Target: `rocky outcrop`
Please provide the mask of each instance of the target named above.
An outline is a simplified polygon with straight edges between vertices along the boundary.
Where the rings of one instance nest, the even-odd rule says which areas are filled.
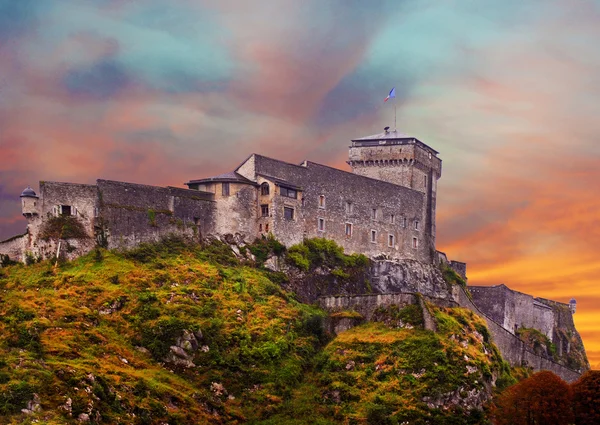
[[[195,354],[199,348],[198,340],[202,338],[202,332],[198,331],[194,333],[188,330],[184,330],[182,335],[176,339],[176,345],[170,346],[170,350],[166,357],[162,360],[166,363],[168,363],[185,368],[191,368],[196,367],[193,361]]]

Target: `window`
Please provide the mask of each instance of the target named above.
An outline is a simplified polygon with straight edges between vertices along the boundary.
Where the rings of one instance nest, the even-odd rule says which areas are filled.
[[[229,196],[230,194],[230,184],[228,183],[222,183],[222,196]]]
[[[374,220],[378,219],[377,218],[377,209],[375,208],[372,209],[371,218]]]
[[[320,195],[319,198],[319,202],[318,204],[319,208],[325,208],[325,197],[324,195]]]
[[[402,217],[402,227],[405,228],[407,227],[407,219],[406,217]]]
[[[62,205],[59,207],[60,213],[60,215],[64,216],[68,216],[72,215],[72,207],[68,205]]]
[[[297,199],[297,191],[294,189],[289,188],[281,186],[280,191],[281,196],[285,196],[290,198]]]
[[[94,217],[99,217],[99,209],[100,208],[96,207],[94,209]]]
[[[261,216],[264,217],[268,217],[269,215],[269,206],[268,204],[265,204],[261,205]]]
[[[319,218],[318,221],[318,230],[320,231],[324,231],[325,229],[325,220],[323,218]]]
[[[413,237],[413,248],[416,248],[414,249],[418,248],[418,239],[415,237]]]
[[[390,234],[388,236],[388,246],[390,247],[394,247],[395,244],[394,235]]]
[[[290,207],[284,207],[284,218],[287,220],[293,220],[294,218],[294,209]]]
[[[351,237],[352,235],[352,224],[350,223],[346,223],[345,226],[345,234],[347,237]]]
[[[263,232],[263,226],[261,222],[259,225],[259,232]]]
[[[428,154],[429,159],[432,159],[432,154],[430,151]]]
[[[376,243],[377,232],[375,230],[371,230],[371,241],[372,243]]]
[[[425,175],[424,178],[424,187],[427,188],[427,175]]]
[[[194,223],[197,227],[200,223],[200,218],[198,217],[194,217]]]
[[[269,224],[267,224],[269,223],[265,224],[265,231],[268,232],[269,232]]]
[[[415,220],[415,230],[419,230],[419,221],[417,220]]]
[[[391,214],[390,218],[390,222],[391,224],[395,224],[395,215],[393,214]]]
[[[347,201],[345,205],[345,210],[347,214],[352,214],[353,212],[353,206],[352,202],[348,201]]]
[[[270,191],[270,188],[268,183],[265,182],[261,184],[261,194],[262,196],[269,195]]]

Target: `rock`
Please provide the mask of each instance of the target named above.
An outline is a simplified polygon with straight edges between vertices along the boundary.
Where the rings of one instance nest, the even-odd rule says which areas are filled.
[[[178,346],[170,346],[170,351],[179,357],[185,359],[189,359],[190,357],[189,355],[182,347]]]
[[[123,362],[125,364],[129,364],[128,360],[124,358],[120,358],[121,362]]]
[[[272,256],[265,261],[264,266],[267,269],[273,271],[280,271],[279,262],[277,257],[276,256]]]
[[[150,354],[150,351],[144,347],[138,346],[136,346],[135,349],[140,352],[146,354]]]
[[[225,388],[221,383],[213,382],[212,381],[210,389],[216,396],[226,395],[227,393],[226,389]]]
[[[466,365],[467,372],[468,374],[472,374],[478,371],[477,367],[473,366]]]
[[[353,370],[355,366],[355,361],[351,360],[347,363],[347,364],[345,368],[347,369],[345,370]]]
[[[201,347],[201,351],[205,353],[209,352],[210,350],[209,346],[205,345]]]
[[[83,422],[89,422],[90,418],[88,414],[84,413],[81,413],[78,417],[78,421]]]

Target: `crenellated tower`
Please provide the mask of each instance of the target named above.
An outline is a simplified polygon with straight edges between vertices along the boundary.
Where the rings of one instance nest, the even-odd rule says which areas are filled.
[[[437,180],[441,177],[442,161],[438,156],[438,152],[416,138],[397,132],[386,127],[383,133],[352,140],[352,144],[349,149],[349,159],[348,163],[352,169],[353,173],[403,186],[423,193],[426,199],[425,230],[429,235],[432,247],[435,250],[435,238],[436,232],[435,223]]]

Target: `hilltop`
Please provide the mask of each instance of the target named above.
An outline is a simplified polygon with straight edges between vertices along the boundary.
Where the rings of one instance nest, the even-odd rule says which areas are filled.
[[[435,321],[437,332],[424,329],[423,311],[415,306],[381,308],[371,322],[359,325],[336,336],[327,332],[327,312],[299,301],[294,293],[286,291],[288,276],[260,267],[269,254],[277,253],[293,267],[302,260],[301,253],[316,254],[297,247],[290,259],[282,246],[268,239],[236,253],[219,240],[203,245],[188,245],[178,238],[124,252],[98,249],[81,258],[57,265],[49,261],[0,269],[0,421],[4,423],[116,423],[127,424],[250,423],[261,424],[423,423],[485,424],[483,408],[495,388],[515,382],[514,374],[492,343],[484,321],[469,310],[425,305],[429,314]],[[336,272],[343,281],[348,269],[355,270],[364,259],[335,253],[341,263]],[[346,310],[336,315],[351,317],[358,313]]]

